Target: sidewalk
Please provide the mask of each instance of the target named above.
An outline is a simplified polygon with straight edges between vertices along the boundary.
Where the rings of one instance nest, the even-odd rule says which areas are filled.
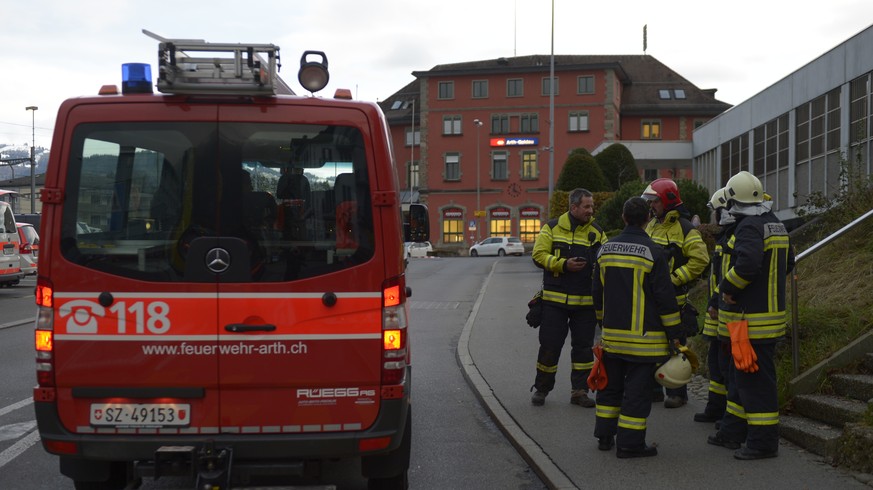
[[[658,457],[622,460],[615,457],[615,451],[599,451],[593,433],[595,410],[569,404],[569,339],[561,356],[555,390],[549,395],[544,406],[534,407],[530,402],[538,346],[537,331],[527,326],[524,319],[528,300],[539,287],[542,273],[528,260],[503,259],[496,261],[475,302],[458,344],[458,357],[468,380],[492,418],[550,489],[566,489],[600,487],[607,481],[611,488],[679,489],[699,486],[711,489],[765,488],[769,489],[870,488],[847,472],[830,466],[815,455],[783,441],[778,458],[758,461],[739,461],[733,458],[733,451],[707,444],[706,437],[714,432],[714,425],[692,422],[693,414],[703,410],[706,390],[701,383],[691,386],[688,406],[666,410],[661,403],[654,404],[648,421],[647,442],[658,444]]]

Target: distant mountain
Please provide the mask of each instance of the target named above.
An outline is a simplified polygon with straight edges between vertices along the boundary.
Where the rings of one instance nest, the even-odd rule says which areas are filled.
[[[10,145],[0,144],[0,160],[15,159],[30,159],[30,147],[27,145]],[[30,174],[29,162],[25,161],[14,165],[14,168],[10,168],[11,163],[0,162],[0,180],[5,180]],[[50,152],[48,148],[40,147],[36,147],[35,157],[36,161],[35,174],[40,174],[45,173]]]

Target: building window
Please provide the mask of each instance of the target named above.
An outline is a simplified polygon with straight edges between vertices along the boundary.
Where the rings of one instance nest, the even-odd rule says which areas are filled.
[[[499,114],[491,116],[491,134],[506,134],[510,133],[510,120],[508,114]]]
[[[586,111],[582,111],[578,112],[570,112],[569,117],[569,123],[568,127],[570,132],[580,132],[589,130],[589,113]]]
[[[706,123],[706,121],[705,120],[695,119],[693,123],[693,128],[696,129],[700,127]]]
[[[492,153],[492,174],[491,176],[492,180],[508,180],[508,156],[506,151],[496,151]]]
[[[685,89],[674,89],[673,94],[675,99],[679,100],[683,100],[686,99],[686,94],[684,90]]]
[[[460,180],[460,157],[458,153],[447,153],[444,158],[445,163],[444,180],[451,181],[456,181]]]
[[[450,116],[443,116],[443,135],[457,135],[462,134],[461,127],[461,116],[457,115]]]
[[[488,80],[474,80],[472,83],[472,98],[488,98]]]
[[[645,119],[642,123],[641,139],[661,139],[661,125],[660,121],[647,121]]]
[[[722,154],[721,171],[722,183],[726,183],[729,178],[740,171],[749,169],[749,141],[748,132],[723,144],[721,148]],[[759,145],[763,145],[763,136],[759,136],[756,129],[755,140],[756,152]]]
[[[415,189],[419,188],[419,161],[414,161],[412,162],[407,162],[407,181],[409,189]]]
[[[553,85],[555,89],[553,94],[558,96],[559,90],[558,78],[554,77],[551,84],[549,78],[542,78],[542,95],[547,96],[552,94],[551,88]]]
[[[853,145],[866,140],[871,134],[871,130],[870,126],[867,122],[868,118],[868,95],[870,84],[868,80],[869,75],[865,75],[854,80],[850,84],[850,118],[849,140]]]
[[[658,169],[645,169],[644,172],[644,180],[647,182],[651,182],[657,179],[658,177]]]
[[[537,218],[523,218],[519,220],[519,236],[522,242],[527,243],[534,243],[541,228],[541,221]]]
[[[539,133],[538,118],[538,113],[527,113],[525,114],[521,114],[520,119],[520,133]]]
[[[444,243],[459,243],[464,241],[463,230],[464,232],[464,221],[461,219],[449,218],[445,218],[442,227],[443,234],[442,239]]]
[[[595,92],[594,81],[594,76],[581,76],[577,78],[577,94],[592,94]]]
[[[519,97],[523,96],[523,79],[508,79],[507,82],[507,97]]]
[[[535,151],[523,151],[521,155],[522,160],[521,173],[521,178],[524,180],[532,180],[538,178],[538,153]]]
[[[667,89],[661,89],[657,92],[659,92],[659,98],[663,100],[667,100],[671,99],[671,91]]]
[[[444,81],[438,83],[438,99],[443,100],[450,99],[454,99],[454,81]]]
[[[489,236],[494,237],[507,237],[511,235],[511,219],[507,218],[494,218],[493,215],[489,223]]]
[[[405,145],[408,146],[414,145],[419,146],[421,142],[421,134],[419,129],[414,130],[414,142],[413,139],[413,131],[411,128],[407,128],[406,131],[405,141]]]

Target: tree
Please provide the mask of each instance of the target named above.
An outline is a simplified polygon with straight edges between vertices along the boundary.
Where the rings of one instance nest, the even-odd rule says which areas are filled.
[[[624,204],[628,198],[641,196],[647,185],[638,180],[626,183],[614,193],[612,198],[605,202],[601,208],[596,210],[595,218],[604,230],[609,231],[621,230],[625,227],[621,217]]]
[[[622,143],[613,143],[595,156],[595,159],[603,174],[606,180],[610,190],[618,190],[621,186],[627,182],[640,180],[639,173],[632,153]]]
[[[707,205],[712,194],[704,187],[691,180],[685,179],[680,179],[676,181],[685,209],[689,212],[689,219],[695,215],[700,217],[702,222],[706,222],[710,213]]]
[[[556,186],[557,189],[569,192],[576,188],[584,188],[592,192],[598,192],[608,190],[606,182],[601,171],[594,158],[579,151],[574,151],[567,159],[559,176]]]

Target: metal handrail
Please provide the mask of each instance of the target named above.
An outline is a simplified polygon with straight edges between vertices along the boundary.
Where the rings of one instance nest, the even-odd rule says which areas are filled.
[[[794,270],[791,276],[792,292],[792,352],[793,376],[797,377],[799,373],[799,323],[797,282],[798,278],[797,269],[797,265],[800,261],[829,244],[849,231],[853,228],[873,215],[873,209],[867,212],[820,241],[808,249],[795,256],[795,265]]]

